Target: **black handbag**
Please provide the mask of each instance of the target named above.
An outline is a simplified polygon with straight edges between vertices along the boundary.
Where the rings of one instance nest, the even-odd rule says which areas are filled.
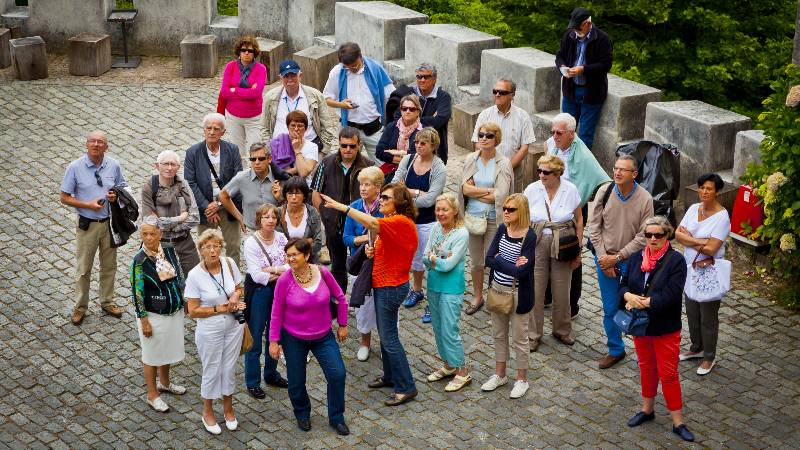
[[[629,310],[623,307],[618,309],[613,318],[614,323],[619,327],[622,332],[628,335],[640,337],[646,335],[646,330],[649,324],[649,312],[645,309],[633,309]],[[651,276],[651,282],[643,296],[647,297],[653,286],[659,281],[662,270],[670,261],[666,260]],[[668,252],[669,257],[673,256]]]
[[[562,262],[569,262],[577,258],[580,253],[580,243],[577,235],[567,235],[559,238],[558,251],[555,257],[556,260]],[[545,205],[549,220],[552,221],[549,208],[546,200]]]

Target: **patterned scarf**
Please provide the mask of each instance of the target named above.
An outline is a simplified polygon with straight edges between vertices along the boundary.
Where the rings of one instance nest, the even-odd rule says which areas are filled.
[[[667,241],[664,246],[653,254],[651,251],[649,246],[645,247],[641,268],[642,272],[648,272],[652,271],[655,267],[658,261],[667,251],[670,247],[669,241]]]
[[[396,122],[396,126],[399,131],[399,135],[397,143],[396,149],[408,152],[409,139],[411,135],[414,131],[423,129],[419,117],[417,120],[409,126],[404,126],[402,119],[398,119]]]
[[[144,252],[150,257],[155,259],[156,270],[158,274],[160,281],[165,281],[176,277],[177,273],[175,269],[167,259],[162,248],[159,243],[158,252],[150,252],[144,245],[143,248]]]
[[[247,81],[251,71],[255,66],[255,61],[245,67],[239,58],[239,60],[237,60],[239,69],[240,75],[239,87],[244,88],[249,88],[251,84]]]

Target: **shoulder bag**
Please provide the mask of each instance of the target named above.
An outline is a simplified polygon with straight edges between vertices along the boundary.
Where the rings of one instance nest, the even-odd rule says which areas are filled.
[[[580,243],[576,234],[562,236],[559,238],[557,255],[555,255],[555,260],[562,262],[570,262],[576,259],[580,253]],[[545,198],[545,205],[547,212],[549,221],[552,222],[552,220],[547,200]]]
[[[517,293],[517,280],[514,276],[511,288],[494,283],[490,277],[490,284],[487,293],[487,299],[486,308],[491,312],[508,315],[514,311],[515,307],[515,297]],[[528,233],[524,236],[521,244],[524,246],[525,239]]]
[[[695,257],[692,263],[687,264],[687,276],[684,288],[684,292],[687,298],[698,302],[715,301],[721,299],[730,288],[730,283],[732,264],[729,260],[709,258],[698,261],[697,259],[702,253],[702,247]]]
[[[476,216],[466,213],[466,205],[465,203],[464,225],[465,227],[471,235],[480,236],[484,235],[486,231],[489,213],[488,210],[480,216]],[[479,151],[475,161],[475,165],[480,157]],[[468,199],[466,203],[473,200],[472,199]]]
[[[243,336],[242,343],[240,351],[240,355],[247,353],[252,348],[253,344],[253,338],[251,333],[249,329],[249,325],[245,323],[243,329]],[[226,262],[232,277],[233,275],[232,267],[230,258],[226,257]],[[241,286],[236,288],[236,292],[238,292],[242,301],[243,301],[244,297],[243,290]]]
[[[634,308],[629,310],[623,307],[618,309],[613,318],[615,324],[619,327],[622,332],[631,336],[645,336],[647,328],[649,324],[649,312],[645,309],[638,309]],[[669,260],[665,260],[663,264],[652,274],[652,280],[646,291],[643,295],[647,297],[653,287],[659,280],[664,267],[668,264]],[[672,257],[671,251],[667,256]]]

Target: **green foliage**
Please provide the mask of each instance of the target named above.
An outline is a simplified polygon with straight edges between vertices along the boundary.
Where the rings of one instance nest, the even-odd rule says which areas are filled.
[[[219,15],[232,16],[238,16],[238,0],[217,0],[217,12]]]
[[[116,6],[115,4],[116,9],[133,9],[135,8],[134,4],[132,0],[116,0]]]
[[[800,68],[790,64],[784,68],[781,77],[771,85],[774,92],[763,103],[765,110],[758,117],[757,126],[764,130],[765,137],[761,145],[761,165],[750,164],[744,178],[757,189],[759,197],[764,200],[765,218],[764,224],[756,230],[755,236],[771,244],[775,254],[772,264],[786,280],[786,288],[778,294],[778,300],[783,304],[794,309],[800,308],[800,235],[800,190],[797,186],[800,175],[800,109],[786,106],[787,94],[792,86],[800,85]]]

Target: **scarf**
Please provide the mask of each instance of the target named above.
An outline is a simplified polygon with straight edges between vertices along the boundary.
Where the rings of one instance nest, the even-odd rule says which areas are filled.
[[[592,153],[581,139],[576,135],[570,147],[571,151],[568,158],[567,164],[568,178],[578,189],[581,199],[581,206],[586,204],[591,194],[598,185],[611,180]],[[555,145],[554,139],[551,137],[546,142],[547,154],[553,155],[557,155],[558,149]]]
[[[239,87],[244,88],[249,88],[251,84],[247,81],[251,71],[255,66],[255,59],[252,63],[245,67],[239,58],[237,61],[240,75]]]
[[[396,121],[396,126],[399,131],[399,135],[396,146],[396,149],[408,152],[409,144],[409,138],[415,131],[423,129],[419,118],[413,123],[409,126],[406,126],[401,118]]]
[[[649,246],[645,246],[641,267],[642,272],[646,273],[652,271],[655,267],[657,263],[669,249],[671,244],[667,241],[663,247],[654,254],[651,251]]]
[[[364,77],[381,118],[384,114],[384,109],[386,101],[384,87],[393,83],[382,66],[370,58],[366,57],[362,57],[364,65]],[[338,100],[341,101],[348,97],[347,88],[347,76],[348,69],[341,64],[338,81],[339,91],[339,96]],[[348,116],[349,110],[342,108],[340,111],[340,120],[342,127],[347,126]]]
[[[159,245],[158,252],[151,252],[144,246],[142,247],[146,255],[155,259],[155,265],[160,281],[165,281],[176,277],[177,273],[175,269],[166,257],[162,247]]]

